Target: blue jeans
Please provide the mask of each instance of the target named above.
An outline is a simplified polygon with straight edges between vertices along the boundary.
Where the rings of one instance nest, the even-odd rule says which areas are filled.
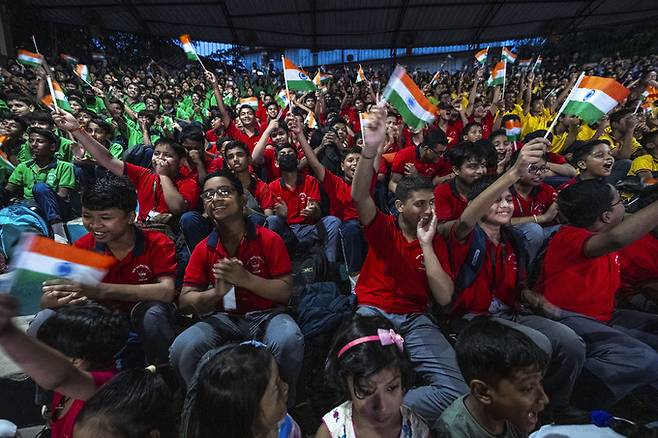
[[[303,224],[296,224],[288,225],[286,219],[277,215],[267,216],[266,222],[267,227],[281,236],[286,243],[296,240],[298,245],[302,247],[307,246],[319,241],[322,241],[322,247],[328,261],[333,263],[337,261],[337,257],[339,233],[339,229],[341,222],[338,218],[331,216],[324,217],[317,223],[313,225]]]
[[[364,316],[377,315],[385,317],[394,327],[397,332],[405,338],[404,346],[410,361],[417,376],[423,382],[417,382],[418,386],[408,391],[404,398],[404,404],[410,407],[415,413],[420,415],[432,428],[443,411],[457,398],[469,392],[469,388],[463,378],[457,363],[455,351],[429,316],[425,314],[395,314],[387,313],[373,306],[359,306],[356,313]]]
[[[32,191],[34,199],[48,223],[52,224],[62,222],[67,219],[68,209],[67,203],[61,198],[57,194],[50,186],[43,182],[38,182],[33,185]]]
[[[344,260],[348,268],[348,273],[359,273],[364,262],[368,247],[359,220],[353,219],[341,223],[339,230],[341,238],[342,247],[344,252]]]
[[[523,233],[524,239],[524,244],[528,257],[528,261],[531,262],[535,259],[545,242],[551,235],[558,231],[561,225],[556,225],[545,227],[533,222],[526,222],[528,223],[519,224],[512,226],[517,230]]]
[[[267,345],[279,365],[282,379],[289,384],[289,404],[294,401],[295,386],[301,369],[304,353],[304,338],[296,322],[287,314],[272,310],[251,312],[243,316],[231,315],[221,312],[217,312],[203,319],[181,333],[174,341],[170,349],[170,359],[173,366],[179,373],[188,386],[196,370],[198,362],[207,351],[231,342],[239,342],[251,339],[259,340]]]

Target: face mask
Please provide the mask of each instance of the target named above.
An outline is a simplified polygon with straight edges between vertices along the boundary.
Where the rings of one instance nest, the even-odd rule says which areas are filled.
[[[293,155],[289,154],[278,157],[279,168],[283,171],[294,171],[297,167],[297,157]]]

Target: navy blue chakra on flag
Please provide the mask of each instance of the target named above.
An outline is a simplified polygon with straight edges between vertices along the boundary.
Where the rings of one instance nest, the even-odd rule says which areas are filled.
[[[66,277],[70,275],[72,273],[73,269],[72,264],[68,262],[60,262],[62,263],[58,263],[55,267],[55,274],[60,277]]]
[[[299,78],[302,80],[309,80],[309,77],[307,75],[300,71],[299,74]]]
[[[413,108],[416,104],[416,102],[414,98],[410,96],[406,101],[407,104],[409,108]]]
[[[596,92],[595,90],[591,90],[583,97],[583,101],[586,101],[592,97]]]

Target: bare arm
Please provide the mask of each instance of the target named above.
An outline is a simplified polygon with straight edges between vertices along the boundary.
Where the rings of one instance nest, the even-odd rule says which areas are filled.
[[[172,214],[179,215],[186,211],[188,207],[187,202],[182,196],[178,190],[178,188],[171,178],[165,175],[159,175],[165,202]]]
[[[451,278],[445,271],[440,263],[433,246],[437,220],[433,212],[430,220],[423,218],[418,224],[417,229],[417,233],[421,248],[423,252],[425,270],[432,295],[439,305],[446,306],[451,302],[454,289],[454,284]]]
[[[271,120],[263,133],[257,142],[252,153],[252,160],[254,164],[258,165],[262,165],[264,162],[264,158],[263,154],[265,149],[267,145],[268,140],[273,129],[279,126],[278,124],[278,120]]]
[[[301,146],[308,164],[311,168],[315,174],[319,182],[323,182],[325,177],[325,168],[319,161],[315,152],[311,147],[307,141],[303,131],[302,127],[298,125],[296,119],[292,130],[296,135]]]
[[[532,92],[534,77],[534,72],[533,74],[532,72],[528,74],[527,79],[527,84],[525,92],[525,96],[523,108],[523,113],[527,115],[530,111],[530,105],[532,96]]]
[[[470,91],[466,111],[466,115],[470,117],[473,113],[473,107],[477,93],[477,89],[479,81],[483,74],[483,69],[481,68],[476,71],[473,82],[473,84]]]
[[[231,116],[224,104],[222,93],[220,88],[216,76],[212,72],[206,71],[205,74],[207,80],[211,83],[213,90],[214,95],[216,99],[218,108],[220,112],[223,124],[227,128],[229,127],[231,120]]]

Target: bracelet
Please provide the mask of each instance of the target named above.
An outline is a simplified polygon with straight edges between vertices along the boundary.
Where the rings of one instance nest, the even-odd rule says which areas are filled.
[[[533,213],[534,222],[538,224],[538,220],[536,215],[534,214]]]
[[[363,155],[362,153],[361,158],[368,159],[374,159],[376,156],[376,154],[372,156],[369,157],[364,154]]]

